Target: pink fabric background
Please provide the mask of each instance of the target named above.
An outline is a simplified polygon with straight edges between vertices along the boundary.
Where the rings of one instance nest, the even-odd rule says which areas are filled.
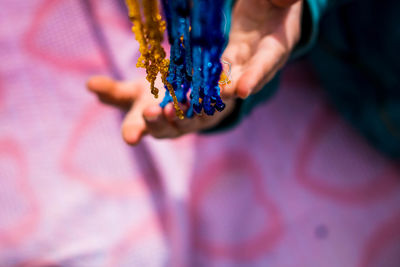
[[[191,135],[174,141],[158,141],[147,137],[139,147],[130,148],[121,141],[120,130],[121,113],[101,105],[84,88],[85,80],[92,74],[107,73],[110,67],[99,45],[93,37],[81,0],[0,0],[0,267],[77,266],[220,266],[328,267],[400,267],[400,164],[389,161],[368,146],[362,138],[343,121],[327,102],[307,66],[302,62],[286,69],[280,91],[268,104],[258,108],[240,127],[228,133],[212,136]],[[142,76],[134,67],[137,45],[115,0],[92,0],[96,16],[111,48],[113,60],[126,77],[133,78]]]

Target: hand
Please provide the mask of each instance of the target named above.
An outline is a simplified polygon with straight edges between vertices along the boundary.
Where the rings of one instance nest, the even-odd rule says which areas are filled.
[[[157,138],[174,138],[188,133],[201,131],[212,127],[216,125],[232,112],[234,105],[234,99],[228,99],[224,100],[226,107],[223,112],[216,112],[215,116],[197,115],[191,119],[186,118],[182,121],[176,116],[175,111],[171,103],[163,110],[159,105],[160,100],[155,100],[150,91],[148,82],[144,79],[131,82],[118,82],[106,77],[92,77],[87,84],[88,89],[97,95],[100,101],[108,105],[114,106],[120,109],[128,112],[125,117],[122,127],[122,135],[125,142],[131,145],[137,145],[144,135],[149,134]],[[182,106],[183,111],[187,110],[188,106]],[[164,88],[159,83],[158,88]]]
[[[302,1],[296,0],[238,0],[232,14],[232,23],[229,42],[222,58],[231,63],[232,63],[232,77],[233,81],[230,87],[224,88],[222,95],[226,97],[232,97],[236,96],[244,98],[261,90],[264,85],[270,81],[283,66],[289,57],[293,49],[300,39],[302,8]]]
[[[301,1],[295,0],[238,0],[234,10],[229,44],[224,54],[223,58],[232,63],[232,83],[222,88],[221,95],[226,105],[224,112],[216,112],[214,116],[197,115],[192,119],[179,120],[176,116],[172,104],[168,104],[164,110],[159,107],[159,100],[154,99],[149,90],[149,85],[144,79],[131,82],[118,82],[105,77],[94,77],[88,81],[87,87],[92,92],[96,94],[103,103],[117,107],[128,112],[122,125],[122,137],[128,144],[137,145],[144,135],[149,134],[157,138],[174,138],[189,133],[208,129],[218,124],[233,111],[237,96],[245,98],[252,93],[256,92],[276,74],[286,61],[291,51],[299,39],[300,35]],[[181,108],[185,111],[189,107],[185,106]],[[157,88],[164,88],[160,84]]]

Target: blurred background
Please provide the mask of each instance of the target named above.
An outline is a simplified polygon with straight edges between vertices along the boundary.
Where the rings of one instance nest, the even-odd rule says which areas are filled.
[[[391,161],[369,146],[365,140],[345,122],[330,105],[307,63],[302,61],[291,64],[284,71],[280,90],[269,103],[260,107],[235,130],[217,135],[191,135],[175,140],[158,141],[148,137],[138,147],[130,147],[123,143],[120,133],[122,113],[102,105],[85,89],[85,81],[93,74],[107,74],[119,79],[143,78],[143,72],[135,69],[138,47],[131,31],[123,1],[111,0],[0,0],[0,266],[40,267],[63,266],[248,266],[303,267],[400,267],[400,179],[399,162]]]

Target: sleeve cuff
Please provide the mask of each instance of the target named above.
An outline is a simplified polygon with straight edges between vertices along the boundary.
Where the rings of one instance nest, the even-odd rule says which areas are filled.
[[[302,27],[301,25],[302,31],[301,38],[298,45],[297,45],[292,54],[291,59],[297,58],[307,53],[314,45],[318,36],[319,30],[319,23],[328,5],[328,0],[304,0],[303,12],[302,21]]]

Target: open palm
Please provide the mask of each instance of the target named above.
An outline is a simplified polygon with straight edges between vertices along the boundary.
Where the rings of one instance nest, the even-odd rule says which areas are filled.
[[[301,1],[297,0],[237,0],[233,13],[232,26],[229,43],[223,57],[227,61],[232,63],[232,83],[223,87],[221,91],[226,107],[223,112],[219,112],[212,116],[197,115],[192,119],[179,120],[175,114],[172,104],[167,105],[166,109],[161,109],[157,100],[153,98],[148,89],[148,84],[143,78],[132,82],[118,82],[106,77],[93,77],[88,83],[89,90],[96,94],[101,101],[105,103],[127,111],[122,127],[122,134],[126,143],[134,145],[139,143],[144,135],[149,134],[157,138],[174,138],[188,133],[200,131],[215,126],[232,113],[235,107],[237,96],[245,98],[252,93],[256,92],[275,75],[278,70],[283,66],[300,36],[301,7]]]
[[[232,64],[232,82],[231,86],[224,88],[223,93],[224,97],[238,96],[244,99],[249,95],[258,91],[269,81],[273,78],[276,73],[286,62],[292,50],[300,38],[300,27],[302,8],[302,1],[294,0],[238,0],[234,9],[232,16],[232,24],[229,42],[223,56],[224,59]]]

